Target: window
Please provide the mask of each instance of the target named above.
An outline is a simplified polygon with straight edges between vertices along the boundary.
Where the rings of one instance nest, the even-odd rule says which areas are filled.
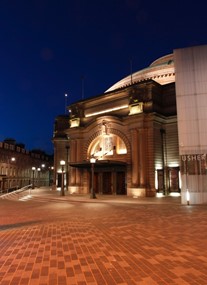
[[[127,152],[126,146],[124,142],[119,136],[111,134],[107,135],[102,135],[95,139],[92,144],[90,153],[96,157],[100,159],[104,159],[104,157],[108,156],[117,155],[126,154]]]

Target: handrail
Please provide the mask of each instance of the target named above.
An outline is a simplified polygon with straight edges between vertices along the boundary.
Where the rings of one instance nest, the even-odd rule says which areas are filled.
[[[19,194],[25,191],[30,190],[31,190],[33,184],[28,184],[30,185],[27,185],[19,189],[2,195],[0,195],[0,198],[4,199],[6,197],[12,196],[14,194]]]

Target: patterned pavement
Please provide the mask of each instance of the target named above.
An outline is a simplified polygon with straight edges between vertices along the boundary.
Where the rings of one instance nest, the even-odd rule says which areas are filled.
[[[100,196],[96,199],[90,199],[86,196],[74,196],[68,195],[61,197],[59,193],[48,190],[35,189],[31,196],[16,200],[0,200],[0,285],[107,285],[136,285],[171,285],[175,284],[184,285],[190,284],[195,285],[207,285],[207,205],[186,206],[180,204],[180,198],[169,197],[159,198],[132,198],[116,196]]]

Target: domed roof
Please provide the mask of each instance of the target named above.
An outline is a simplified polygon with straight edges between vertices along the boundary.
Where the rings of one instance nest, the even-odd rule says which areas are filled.
[[[136,72],[124,78],[116,83],[104,92],[108,92],[113,91],[119,88],[125,87],[132,84],[142,81],[151,79],[157,82],[162,85],[164,85],[170,83],[175,82],[175,70],[174,65],[173,54],[169,54],[158,59],[151,63],[149,67],[146,68]]]

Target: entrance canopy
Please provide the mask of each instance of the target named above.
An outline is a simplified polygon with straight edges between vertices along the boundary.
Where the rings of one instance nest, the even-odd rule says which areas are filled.
[[[110,160],[97,160],[95,164],[94,162],[95,167],[99,168],[104,167],[111,166],[109,167],[125,166],[128,164],[125,162]],[[81,162],[72,162],[68,164],[72,167],[81,168],[91,168],[91,164],[90,161],[83,161]]]

